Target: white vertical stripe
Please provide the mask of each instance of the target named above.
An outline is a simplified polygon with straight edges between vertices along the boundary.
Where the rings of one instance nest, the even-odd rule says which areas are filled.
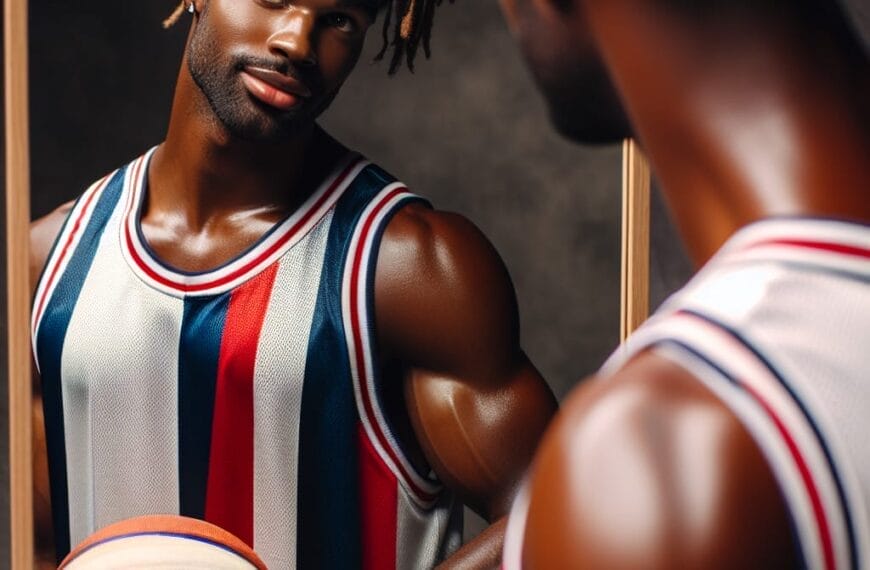
[[[144,514],[177,512],[179,503],[178,476],[177,382],[179,337],[184,302],[160,294],[144,285],[131,274],[121,256],[117,236],[120,207],[106,228],[70,321],[63,351],[61,368],[70,513],[70,535],[72,544],[76,544],[96,529],[122,519]]]
[[[56,240],[56,244],[47,261],[34,296],[35,301],[33,311],[31,327],[34,357],[36,356],[36,348],[35,344],[41,322],[42,315],[57,285],[77,247],[99,200],[99,196],[116,173],[112,174],[95,183],[88,188],[72,209],[65,224]],[[89,200],[92,194],[94,199]]]
[[[398,491],[397,512],[397,538],[396,569],[404,570],[432,568],[438,563],[458,548],[461,543],[461,508],[451,493],[442,493],[434,507],[427,509],[422,508],[400,487]]]
[[[317,298],[325,250],[333,213],[330,212],[321,224],[304,240],[291,249],[280,262],[259,342],[254,379],[254,514],[254,546],[269,568],[294,568],[296,561],[299,426],[310,330]]]

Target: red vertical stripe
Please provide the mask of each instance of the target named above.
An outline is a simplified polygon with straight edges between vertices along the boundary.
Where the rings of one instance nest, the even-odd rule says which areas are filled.
[[[398,481],[389,469],[385,467],[377,452],[369,440],[361,423],[358,430],[361,510],[362,570],[374,570],[395,569],[397,561],[397,537]]]
[[[206,520],[231,532],[253,547],[254,461],[254,408],[253,383],[258,341],[278,267],[277,262],[259,275],[233,292],[229,302],[219,356],[205,514]]]

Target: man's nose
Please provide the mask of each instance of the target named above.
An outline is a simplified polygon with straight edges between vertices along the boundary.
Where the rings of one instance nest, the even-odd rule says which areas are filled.
[[[309,9],[291,6],[281,20],[277,29],[268,40],[268,48],[272,53],[285,57],[299,65],[308,66],[316,64],[316,53],[313,47],[313,35],[315,31],[316,15]]]

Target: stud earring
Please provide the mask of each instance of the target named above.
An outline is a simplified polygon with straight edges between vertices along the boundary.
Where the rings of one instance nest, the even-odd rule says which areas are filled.
[[[195,6],[193,2],[191,2],[188,7],[187,11],[191,14],[195,14]]]

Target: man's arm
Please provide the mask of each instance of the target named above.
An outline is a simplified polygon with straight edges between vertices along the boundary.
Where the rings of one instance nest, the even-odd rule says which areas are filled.
[[[387,227],[380,251],[376,275],[375,305],[379,336],[386,353],[400,362],[405,373],[404,389],[407,411],[424,456],[441,481],[493,525],[446,562],[445,567],[468,568],[493,568],[500,562],[504,528],[503,520],[540,439],[557,406],[551,391],[520,348],[517,306],[510,278],[496,251],[479,231],[464,218],[414,205],[401,210]]]
[[[35,560],[37,568],[56,568],[48,467],[40,378],[34,362],[32,369],[32,435],[34,502]],[[31,297],[33,297],[38,281],[56,238],[74,203],[70,202],[31,224],[30,235],[30,271]]]
[[[768,464],[746,428],[722,402],[681,367],[648,352],[637,357],[611,379],[586,381],[569,399],[545,437],[529,480],[529,507],[522,549],[523,569],[551,568],[626,569],[639,570],[681,568],[799,568],[788,510]]]

